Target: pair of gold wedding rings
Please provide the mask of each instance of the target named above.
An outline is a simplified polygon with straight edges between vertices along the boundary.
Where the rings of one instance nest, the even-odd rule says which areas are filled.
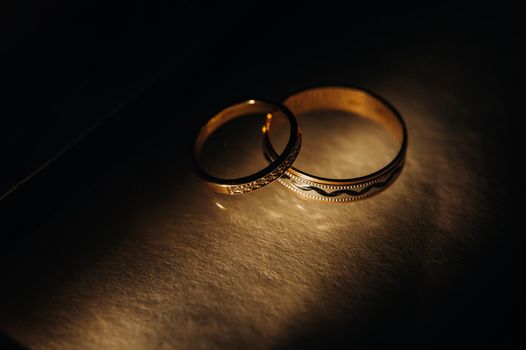
[[[268,185],[277,180],[291,190],[308,198],[334,202],[347,202],[368,197],[381,191],[390,185],[397,177],[403,167],[407,146],[407,132],[405,124],[399,112],[389,103],[382,98],[364,90],[350,87],[317,87],[294,94],[286,99],[280,104],[257,100],[250,100],[230,106],[216,114],[200,129],[194,145],[194,167],[197,174],[214,191],[225,194],[240,194],[250,192]],[[358,116],[372,120],[387,129],[394,136],[400,147],[395,157],[384,167],[366,176],[344,179],[332,179],[309,174],[292,166],[300,150],[302,138],[300,126],[295,116],[319,110],[338,110],[352,113]],[[251,175],[234,179],[222,179],[206,173],[199,165],[197,161],[204,143],[209,136],[222,125],[236,118],[257,113],[265,113],[267,117],[263,130],[264,153],[269,163],[265,168]],[[284,116],[290,125],[288,141],[282,153],[278,155],[272,144],[269,134],[273,117],[278,114]]]

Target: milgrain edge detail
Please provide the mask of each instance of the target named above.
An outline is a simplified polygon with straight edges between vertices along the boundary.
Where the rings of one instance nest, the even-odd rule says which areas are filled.
[[[325,201],[342,202],[352,201],[366,198],[375,194],[381,191],[393,182],[402,170],[404,163],[404,162],[395,167],[385,175],[380,178],[362,183],[346,186],[342,188],[342,186],[326,186],[312,183],[304,180],[289,173],[279,179],[280,183],[291,190],[306,197]],[[328,191],[324,189],[337,189],[334,191]],[[314,192],[318,195],[314,195],[308,192]],[[335,198],[343,195],[347,196],[340,198]],[[303,184],[297,181],[305,182]]]

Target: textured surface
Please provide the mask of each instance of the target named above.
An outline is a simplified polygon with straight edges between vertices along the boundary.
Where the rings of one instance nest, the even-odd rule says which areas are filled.
[[[438,55],[435,47],[449,47],[447,41],[428,37],[429,43],[416,50],[385,48],[383,62],[373,52],[362,59],[341,54],[296,65],[295,56],[283,63],[282,80],[273,79],[262,63],[260,73],[253,67],[238,65],[239,73],[227,86],[249,86],[255,94],[272,92],[275,99],[309,84],[344,83],[361,85],[384,96],[398,108],[407,122],[409,137],[408,159],[400,176],[389,189],[372,198],[346,205],[315,202],[296,197],[277,183],[244,196],[218,196],[204,187],[181,160],[191,144],[191,136],[179,145],[168,131],[161,132],[139,152],[119,163],[42,228],[20,250],[6,259],[0,268],[3,283],[10,287],[0,289],[0,328],[21,343],[36,349],[80,348],[85,349],[117,348],[130,349],[163,348],[191,349],[210,348],[289,348],[322,345],[338,341],[348,345],[373,344],[400,340],[405,344],[436,344],[457,333],[467,342],[475,339],[482,344],[496,334],[503,343],[518,337],[514,328],[497,329],[503,320],[483,319],[477,315],[500,315],[499,308],[477,295],[482,287],[495,288],[495,272],[480,266],[501,250],[508,228],[504,215],[508,199],[508,190],[495,191],[506,174],[507,157],[495,158],[495,143],[506,132],[485,121],[494,115],[503,115],[501,96],[491,87],[479,84],[470,77],[482,73],[479,66],[457,65],[457,56]],[[210,89],[226,90],[220,83]],[[237,100],[233,93],[221,98]],[[471,53],[476,58],[484,49]]]

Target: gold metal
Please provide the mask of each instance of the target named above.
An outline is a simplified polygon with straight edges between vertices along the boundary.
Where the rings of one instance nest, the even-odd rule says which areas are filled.
[[[396,140],[400,143],[400,148],[395,158],[387,165],[374,173],[360,177],[345,179],[337,179],[325,178],[306,173],[292,166],[279,180],[283,185],[297,193],[310,198],[327,201],[340,202],[346,202],[365,198],[378,193],[389,186],[397,177],[403,167],[407,146],[407,132],[405,124],[399,112],[385,100],[368,92],[359,89],[347,87],[320,87],[302,91],[287,98],[283,104],[287,107],[297,116],[301,114],[318,110],[338,110],[350,112],[361,117],[371,119],[384,127],[395,136]],[[266,157],[271,161],[277,156],[270,140],[269,132],[270,126],[270,120],[264,131],[264,148]]]
[[[210,188],[218,193],[229,194],[240,194],[253,191],[269,184],[273,182],[283,175],[292,165],[298,154],[301,146],[301,132],[296,119],[289,109],[283,106],[268,102],[256,100],[250,100],[227,107],[218,113],[207,122],[200,130],[196,139],[194,147],[194,168],[197,175],[201,177]],[[199,165],[197,161],[204,143],[209,136],[222,125],[233,119],[247,115],[258,113],[267,113],[266,125],[268,125],[273,116],[280,114],[284,115],[290,124],[290,133],[288,143],[280,156],[274,151],[275,157],[268,166],[254,174],[245,177],[233,179],[224,179],[215,177],[206,173]],[[263,125],[263,134],[267,128]]]

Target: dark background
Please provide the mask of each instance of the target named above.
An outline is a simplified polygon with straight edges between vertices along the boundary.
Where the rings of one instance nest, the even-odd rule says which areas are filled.
[[[256,2],[240,6],[220,4],[211,6],[196,2],[81,2],[35,2],[1,4],[1,85],[4,91],[0,108],[0,242],[3,272],[12,268],[11,276],[2,282],[3,298],[9,298],[20,290],[26,277],[13,264],[25,258],[25,245],[50,218],[117,165],[132,161],[139,154],[165,146],[155,140],[172,137],[182,146],[190,145],[196,130],[213,112],[235,101],[256,97],[276,99],[300,88],[317,85],[367,83],[371,72],[384,77],[396,74],[402,65],[408,78],[446,90],[453,96],[462,96],[467,112],[450,123],[452,129],[466,127],[479,136],[484,146],[471,151],[485,162],[477,168],[495,193],[485,197],[491,226],[479,229],[498,232],[499,239],[469,252],[469,258],[451,265],[447,287],[437,300],[433,300],[425,320],[410,318],[406,306],[390,305],[387,313],[382,307],[363,316],[363,329],[350,331],[348,320],[314,327],[283,342],[283,347],[346,345],[475,345],[524,343],[522,290],[517,282],[523,277],[519,258],[520,230],[516,221],[522,180],[518,175],[520,116],[519,109],[523,45],[518,15],[513,9],[500,10],[472,6],[448,5],[413,6],[397,4],[287,5],[271,2]],[[188,152],[177,154],[182,165],[188,161]],[[56,290],[42,281],[39,290]],[[181,111],[178,115],[168,114],[176,104]],[[388,292],[378,304],[390,304]],[[342,72],[351,66],[355,79]],[[40,292],[26,292],[29,299]],[[45,250],[37,258],[46,260]],[[392,292],[405,294],[409,288]],[[68,251],[67,240],[61,250]],[[9,311],[16,316],[16,306]]]

